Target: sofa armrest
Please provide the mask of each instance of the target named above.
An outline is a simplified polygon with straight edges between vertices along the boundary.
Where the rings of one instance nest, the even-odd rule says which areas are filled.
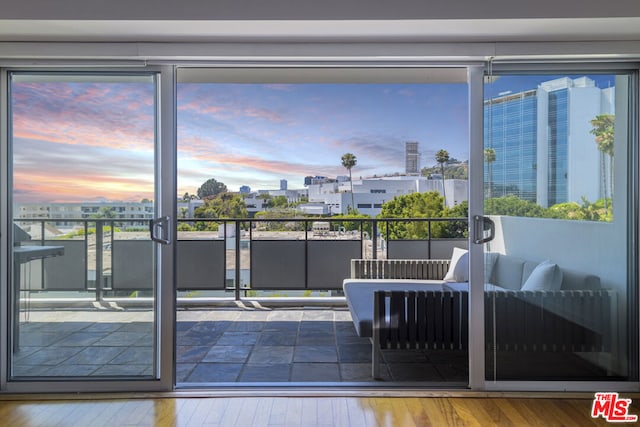
[[[449,268],[450,260],[420,259],[351,259],[351,273],[350,277],[353,279],[405,279],[428,280],[442,280],[446,274]]]

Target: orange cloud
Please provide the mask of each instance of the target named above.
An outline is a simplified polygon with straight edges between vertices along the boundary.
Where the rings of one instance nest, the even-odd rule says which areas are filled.
[[[84,201],[91,198],[100,197],[111,200],[130,201],[138,201],[144,197],[154,199],[154,192],[153,177],[147,177],[139,176],[127,178],[108,176],[71,175],[73,176],[51,175],[44,172],[41,174],[25,173],[14,173],[14,192],[21,195],[19,202],[36,201],[65,202]]]

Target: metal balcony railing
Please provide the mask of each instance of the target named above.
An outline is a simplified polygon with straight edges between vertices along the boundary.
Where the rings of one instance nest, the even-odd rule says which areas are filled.
[[[342,280],[350,275],[350,260],[354,258],[403,258],[434,259],[449,258],[454,246],[467,247],[467,218],[409,218],[387,219],[340,218],[236,219],[177,219],[176,266],[176,290],[184,292],[233,292],[236,299],[250,291],[329,291],[342,289]],[[19,290],[24,291],[73,291],[94,293],[97,301],[106,296],[140,296],[153,293],[154,273],[154,245],[148,234],[148,219],[96,219],[60,220],[43,219],[31,220],[16,219],[15,223],[31,235],[31,239],[16,243],[24,245],[64,246],[64,256],[32,261],[21,267]],[[65,226],[68,231],[59,233]]]

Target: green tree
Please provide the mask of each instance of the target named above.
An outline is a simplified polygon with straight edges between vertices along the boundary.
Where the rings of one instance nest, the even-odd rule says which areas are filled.
[[[260,208],[265,209],[269,209],[273,207],[273,205],[272,196],[267,193],[261,193],[263,194],[259,194],[256,198],[262,201],[261,204]]]
[[[609,157],[609,197],[613,200],[613,172],[614,150],[615,124],[615,116],[610,114],[600,114],[590,122],[594,129],[589,132],[595,136],[595,141],[601,154],[601,167],[603,194],[606,209],[607,206],[605,161],[605,156]]]
[[[194,218],[248,218],[248,213],[245,201],[240,195],[231,193],[222,193],[212,198],[205,199],[204,204],[194,210]]]
[[[542,218],[550,216],[547,210],[541,206],[533,202],[521,199],[513,195],[495,198],[485,200],[485,215],[500,215],[526,217],[535,217]]]
[[[560,219],[593,221],[612,222],[612,215],[611,204],[602,198],[592,203],[582,196],[582,204],[574,202],[567,202],[554,205],[549,208],[550,217]]]
[[[195,228],[185,222],[180,222],[177,227],[177,231],[195,231]]]
[[[217,196],[219,194],[227,192],[227,188],[225,184],[221,182],[218,182],[216,179],[212,178],[206,181],[198,188],[197,193],[198,198],[205,200],[204,199]]]
[[[441,232],[442,233],[441,237],[457,238],[468,237],[468,220],[459,220],[457,221],[448,221],[444,222]],[[468,218],[468,201],[464,201],[453,207],[444,209],[443,217],[454,218]]]
[[[110,206],[102,206],[97,213],[91,215],[91,218],[98,219],[104,218],[107,219],[111,219],[116,218],[116,213],[114,207]]]
[[[290,205],[289,204],[287,197],[282,195],[278,195],[280,196],[276,196],[271,199],[272,203],[273,208],[286,208]]]
[[[550,216],[557,219],[586,220],[585,213],[581,205],[575,202],[565,202],[554,205],[549,208]]]
[[[344,167],[348,170],[351,190],[351,207],[355,209],[354,200],[353,189],[352,172],[352,168],[357,164],[357,160],[355,155],[351,153],[345,153],[341,158],[341,162],[343,167]]]
[[[584,214],[584,220],[595,221],[612,222],[612,207],[606,198],[602,198],[592,203],[588,201],[585,197],[582,197],[582,203],[583,203],[581,207]]]
[[[495,149],[491,148],[484,148],[484,160],[487,165],[488,181],[487,183],[488,185],[487,197],[490,198],[492,197],[492,164],[496,159],[496,154]]]
[[[348,221],[348,219],[359,219],[363,220],[368,219],[372,219],[370,215],[359,213],[356,209],[346,214],[341,214],[332,216],[332,219],[343,219],[346,221],[334,222],[332,220],[331,224],[333,228],[338,228],[343,227],[347,231],[360,231],[361,222],[357,221]],[[367,233],[371,236],[372,227],[370,226],[372,225],[370,221],[366,221],[362,223],[362,230]]]
[[[381,211],[377,218],[383,219],[386,218],[405,219],[414,218],[440,218],[444,216],[443,197],[436,191],[421,193],[413,193],[394,197],[393,199],[383,204]],[[420,239],[429,237],[429,227],[427,221],[397,221],[389,222],[387,226],[384,222],[380,225],[384,235],[388,234],[390,239]],[[443,224],[439,222],[431,224],[431,237],[438,237],[442,234]]]
[[[448,151],[442,149],[437,152],[435,156],[436,162],[440,165],[442,182],[442,189],[443,201],[446,207],[445,177],[444,166],[450,159]]]

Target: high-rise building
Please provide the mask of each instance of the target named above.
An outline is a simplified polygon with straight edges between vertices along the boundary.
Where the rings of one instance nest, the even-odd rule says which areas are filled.
[[[508,94],[486,101],[484,117],[485,146],[495,149],[495,161],[491,163],[490,167],[485,168],[485,185],[491,185],[490,197],[500,197],[508,195],[514,195],[524,200],[536,201],[536,158],[537,134],[536,123],[538,111],[537,93],[535,89],[514,94]]]
[[[280,182],[280,190],[287,190],[288,184],[287,180],[285,179],[281,179]]]
[[[420,172],[420,167],[419,163],[420,157],[418,149],[419,143],[417,142],[406,142],[405,149],[406,150],[405,169],[407,175],[418,175]]]
[[[613,113],[613,88],[601,89],[596,86],[594,81],[586,77],[575,79],[566,77],[541,83],[537,88],[517,93],[510,93],[485,101],[484,127],[485,147],[495,149],[495,160],[485,168],[485,185],[491,197],[513,195],[546,207],[569,201],[581,202],[583,197],[592,202],[603,197],[600,183],[601,169],[600,153],[592,135],[590,120],[603,113]]]

